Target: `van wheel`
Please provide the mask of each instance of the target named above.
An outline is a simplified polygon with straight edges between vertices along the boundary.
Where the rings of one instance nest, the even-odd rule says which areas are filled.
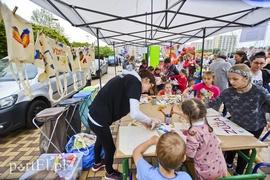
[[[48,108],[49,107],[44,101],[40,100],[35,100],[28,106],[26,114],[26,127],[29,128],[34,128],[36,127],[32,122],[33,119],[36,115],[38,113],[44,109]],[[43,124],[44,123],[37,122],[36,123],[38,126],[42,126]]]

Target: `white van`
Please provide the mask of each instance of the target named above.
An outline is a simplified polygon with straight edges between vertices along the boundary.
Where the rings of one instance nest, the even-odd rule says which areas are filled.
[[[38,82],[38,68],[31,64],[24,65],[27,72],[29,81],[31,86],[31,90],[33,95],[33,99],[25,95],[23,89],[20,89],[18,83],[14,79],[10,70],[8,57],[7,57],[0,60],[0,124],[0,134],[3,134],[19,128],[25,126],[31,128],[36,127],[32,124],[32,120],[37,113],[46,108],[55,106],[58,103],[53,103],[49,101],[48,87],[48,82],[42,83]],[[64,99],[69,97],[76,93],[75,89],[74,91],[73,80],[71,72],[66,75],[67,79],[68,89],[68,94]],[[51,77],[50,80],[54,94],[53,95],[53,99],[58,99],[59,95],[56,89],[55,77]],[[84,79],[83,72],[77,72],[78,74],[82,74],[77,76],[79,89],[83,89]],[[13,68],[16,74],[17,76],[16,68]],[[62,78],[61,74],[59,78]]]

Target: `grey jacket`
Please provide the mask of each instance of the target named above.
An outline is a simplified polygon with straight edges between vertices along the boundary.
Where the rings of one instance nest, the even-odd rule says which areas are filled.
[[[228,86],[227,71],[230,69],[231,65],[231,64],[227,62],[223,59],[222,58],[218,58],[217,60],[213,62],[210,66],[210,71],[213,71],[215,75],[215,82],[214,82],[216,86],[220,89],[220,92],[222,92],[229,87]]]

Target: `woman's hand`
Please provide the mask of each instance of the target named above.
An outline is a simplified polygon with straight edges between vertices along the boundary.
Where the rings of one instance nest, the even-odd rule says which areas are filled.
[[[151,130],[152,125],[150,124],[145,123],[141,122],[144,127],[149,130]]]
[[[155,118],[151,118],[151,123],[150,121],[151,129],[152,130],[156,129],[155,128],[160,126],[161,124],[161,120]]]
[[[161,122],[161,120],[155,118],[151,118],[151,120],[149,124],[145,123],[142,123],[146,129],[151,130],[155,130],[155,128],[160,126]]]

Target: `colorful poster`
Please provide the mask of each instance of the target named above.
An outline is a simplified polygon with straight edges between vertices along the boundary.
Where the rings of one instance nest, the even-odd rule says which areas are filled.
[[[179,56],[179,52],[178,50],[180,46],[180,44],[178,44],[171,47],[169,46],[165,46],[161,47],[161,50],[163,58],[170,57],[172,61],[173,60],[175,59]]]

